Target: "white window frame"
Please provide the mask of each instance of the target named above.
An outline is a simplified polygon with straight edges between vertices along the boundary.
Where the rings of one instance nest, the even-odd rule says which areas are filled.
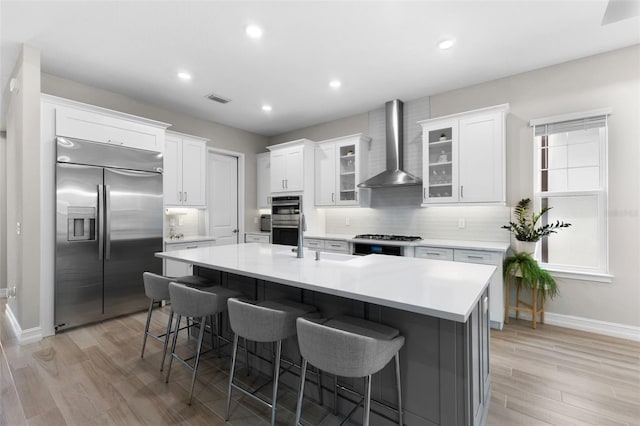
[[[543,267],[551,272],[554,277],[603,282],[612,282],[613,276],[609,273],[608,228],[607,212],[608,208],[608,116],[613,112],[611,108],[600,109],[568,114],[547,117],[531,120],[530,125],[533,130],[533,202],[535,211],[540,211],[542,204],[542,197],[551,200],[555,197],[565,198],[575,196],[596,196],[598,201],[598,218],[600,233],[598,237],[600,243],[600,268],[586,268],[561,266],[550,263],[540,263]],[[600,143],[600,179],[601,184],[599,190],[571,191],[541,191],[541,150],[536,140],[535,127],[550,124],[595,117],[605,116],[604,139]],[[539,258],[539,253],[535,254]]]

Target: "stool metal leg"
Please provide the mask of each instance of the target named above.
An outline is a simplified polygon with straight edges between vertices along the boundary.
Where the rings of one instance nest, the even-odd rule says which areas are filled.
[[[246,367],[246,374],[248,377],[251,373],[251,369],[249,361],[249,354],[248,343],[246,338],[243,338],[244,340],[245,357]]]
[[[365,379],[365,394],[364,409],[363,426],[369,426],[370,409],[371,391],[371,375],[368,375]]]
[[[317,379],[317,384],[319,396],[319,401],[320,405],[324,405],[323,403],[323,399],[322,380],[322,373],[320,369],[316,367]]]
[[[271,421],[271,425],[274,426],[276,419],[277,396],[278,390],[278,385],[280,369],[280,360],[282,348],[282,342],[281,340],[276,343],[276,351],[274,363],[273,382],[272,412]]]
[[[154,301],[152,298],[149,305],[144,334],[141,354],[141,358],[143,358],[147,340],[150,324],[152,313]]]
[[[164,364],[166,356],[168,345],[169,340],[171,333],[171,328],[173,320],[174,313],[172,310],[169,315],[163,346],[163,352],[160,371],[163,371]]]
[[[337,417],[338,411],[338,396],[337,392],[338,386],[338,376],[336,375],[334,375],[334,415],[336,415]]]
[[[399,351],[395,356],[396,384],[397,384],[398,406],[398,413],[399,417],[398,422],[399,426],[403,426],[403,409],[402,405],[401,386],[400,368],[399,357]]]
[[[306,359],[302,358],[301,372],[300,379],[300,384],[297,404],[296,413],[296,426],[301,425],[301,414],[303,401],[306,372],[308,363]]]
[[[177,315],[176,325],[174,331],[169,362],[167,373],[165,383],[168,383],[174,355],[178,334],[179,329],[181,320],[181,315]]]
[[[201,320],[200,326],[200,330],[197,344],[195,362],[193,369],[192,379],[189,396],[188,405],[191,405],[193,392],[195,384],[197,371],[199,363],[200,358],[200,354],[204,336],[206,325],[207,317],[203,316]]]
[[[236,365],[237,352],[239,339],[239,336],[235,333],[234,338],[232,354],[232,361],[229,380],[227,399],[227,403],[225,421],[228,421],[230,414],[230,406],[231,402],[232,386]]]

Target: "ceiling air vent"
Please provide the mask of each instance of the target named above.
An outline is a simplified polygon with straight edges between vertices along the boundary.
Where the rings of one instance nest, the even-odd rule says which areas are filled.
[[[231,99],[223,97],[219,95],[212,93],[211,94],[205,95],[205,97],[212,101],[219,102],[217,103],[225,104],[231,101]]]

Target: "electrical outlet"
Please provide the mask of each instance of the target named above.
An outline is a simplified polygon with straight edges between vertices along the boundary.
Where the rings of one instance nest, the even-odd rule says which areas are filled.
[[[16,233],[17,235],[21,235],[22,228],[21,223],[22,222],[16,222]]]
[[[466,225],[465,224],[465,219],[461,218],[459,218],[458,221],[458,228],[463,229],[464,229]]]
[[[184,218],[181,216],[179,216],[178,219],[178,225],[181,226],[184,224]]]
[[[172,217],[169,221],[170,226],[176,226],[176,219]]]
[[[350,226],[350,217],[345,217],[345,226]]]

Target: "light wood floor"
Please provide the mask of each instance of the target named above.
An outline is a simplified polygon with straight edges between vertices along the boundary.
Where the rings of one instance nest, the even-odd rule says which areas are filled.
[[[126,425],[149,424],[213,425],[224,424],[224,412],[229,360],[206,356],[200,367],[193,406],[186,405],[190,380],[189,372],[178,363],[174,363],[169,384],[165,385],[163,374],[159,372],[160,346],[149,340],[144,360],[140,358],[141,333],[144,327],[145,313],[137,314],[65,332],[30,345],[19,346],[11,332],[5,313],[5,299],[0,300],[0,425]],[[640,343],[544,325],[532,331],[527,321],[513,321],[504,330],[491,332],[492,397],[488,425],[640,425]],[[234,398],[230,425],[268,425],[268,410],[245,398]],[[295,392],[283,388],[279,403],[278,423],[284,425],[294,424]],[[309,402],[304,408],[306,424],[335,425],[340,422],[324,408]],[[160,330],[167,319],[163,311],[153,325]],[[256,380],[253,374],[244,380]]]

